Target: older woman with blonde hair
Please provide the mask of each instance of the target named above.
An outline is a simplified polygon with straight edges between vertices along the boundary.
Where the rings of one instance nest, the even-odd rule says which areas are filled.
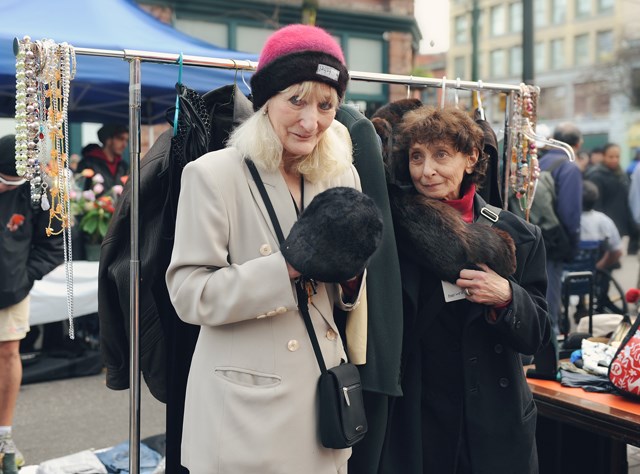
[[[395,182],[391,187],[391,203],[401,268],[404,303],[404,324],[402,386],[404,396],[394,400],[390,408],[390,419],[380,473],[420,474],[424,473],[455,474],[536,473],[537,469],[535,438],[536,407],[525,379],[519,353],[534,354],[550,339],[550,329],[545,298],[546,280],[544,247],[539,229],[509,212],[487,205],[476,192],[486,173],[487,159],[483,152],[484,136],[482,129],[464,112],[452,107],[443,108],[421,107],[406,114],[396,132],[392,165]]]
[[[166,278],[171,299],[181,320],[201,327],[190,370],[185,405],[182,462],[192,473],[231,473],[325,474],[344,473],[351,449],[325,449],[318,440],[317,398],[318,364],[297,305],[294,281],[301,273],[280,251],[275,229],[247,161],[254,163],[284,234],[288,235],[298,216],[318,193],[333,187],[361,188],[359,178],[352,164],[351,144],[345,127],[333,120],[349,79],[342,50],[332,37],[321,28],[294,24],[276,31],[265,44],[251,83],[255,113],[232,133],[226,149],[210,153],[185,166],[177,216],[175,245]],[[356,305],[362,285],[358,279],[343,285],[318,282],[308,311],[327,367],[334,367],[347,358],[333,313],[334,304],[348,310]]]

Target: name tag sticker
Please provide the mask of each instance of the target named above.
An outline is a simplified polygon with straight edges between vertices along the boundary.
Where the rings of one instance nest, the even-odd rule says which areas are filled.
[[[443,292],[444,296],[445,302],[450,302],[465,299],[464,289],[454,284],[450,283],[446,281],[442,281]]]

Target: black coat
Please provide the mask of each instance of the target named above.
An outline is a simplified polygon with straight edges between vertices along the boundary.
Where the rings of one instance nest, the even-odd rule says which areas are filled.
[[[427,418],[422,411],[425,401],[449,392],[449,399],[435,398],[428,406],[442,407],[442,436],[462,441],[464,456],[471,467],[466,472],[477,474],[533,474],[538,472],[535,440],[536,408],[525,378],[519,353],[533,354],[549,341],[550,329],[545,298],[546,288],[545,252],[539,228],[529,224],[509,212],[503,211],[494,226],[510,234],[516,245],[517,269],[510,279],[513,297],[511,304],[499,313],[494,323],[488,316],[488,307],[464,301],[444,304],[439,280],[433,280],[432,272],[419,266],[408,249],[408,242],[399,242],[404,298],[405,322],[403,389],[404,396],[392,401],[390,423],[380,473],[395,473],[412,474],[423,474],[422,452],[428,452],[433,461],[428,464],[434,473],[445,474],[454,471],[442,452],[434,452],[438,445],[429,441],[435,436],[431,426],[424,426],[424,419],[437,419],[439,414]],[[414,332],[419,317],[430,318],[429,326],[421,340],[440,346],[435,353],[425,346],[409,346],[416,341]],[[429,329],[439,328],[437,321],[455,321],[461,322],[450,332],[429,333]],[[430,294],[439,292],[419,315],[420,303],[425,291]],[[478,215],[484,201],[476,195],[474,215]],[[426,370],[440,374],[437,378],[425,379]],[[431,281],[432,288],[420,287],[425,280]],[[437,361],[424,359],[439,354]],[[442,252],[446,252],[447,243],[443,242]]]
[[[165,281],[165,275],[172,252],[175,224],[175,214],[182,168],[177,157],[172,156],[171,137],[172,131],[168,130],[159,137],[140,163],[140,256],[139,320],[140,334],[140,370],[153,397],[167,404],[166,419],[166,472],[188,472],[179,465],[185,390],[191,360],[200,327],[185,323],[179,319],[170,301]],[[131,188],[128,182],[118,202],[116,211],[102,245],[98,281],[98,312],[100,323],[101,350],[107,370],[107,387],[116,390],[129,389],[129,323],[130,238]],[[253,111],[251,104],[233,84],[209,92],[203,98],[210,114],[208,151],[222,148],[230,130]],[[204,137],[192,137],[200,141]]]

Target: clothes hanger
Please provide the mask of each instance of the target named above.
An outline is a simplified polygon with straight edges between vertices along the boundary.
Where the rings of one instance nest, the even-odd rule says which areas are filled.
[[[178,129],[178,120],[180,108],[180,102],[179,100],[180,92],[178,91],[176,98],[173,125],[173,136],[176,136]],[[178,60],[179,67],[178,82],[178,86],[182,86],[183,61],[183,54],[181,51]]]
[[[243,68],[240,72],[241,74],[241,78],[244,85],[246,86],[249,93],[250,95],[252,91],[250,86],[245,79],[244,73],[245,71]]]
[[[444,109],[445,105],[446,87],[446,76],[443,76],[442,81],[442,92],[440,108],[443,109]]]
[[[552,138],[548,138],[537,135],[533,130],[533,128],[529,119],[525,119],[525,124],[522,128],[522,132],[528,139],[543,143],[548,146],[554,148],[559,149],[565,152],[569,156],[570,161],[575,162],[575,153],[572,147],[566,143]]]
[[[478,80],[478,84],[479,88],[476,92],[476,97],[478,106],[478,110],[480,115],[481,120],[486,120],[485,117],[485,113],[483,108],[481,96],[481,92],[483,85],[482,80]]]
[[[454,92],[454,100],[455,108],[459,108],[459,98],[458,91],[460,87],[460,77],[457,77],[456,80],[456,86]]]
[[[407,85],[407,91],[406,98],[409,99],[411,98],[411,83],[410,83],[408,84]],[[411,82],[413,80],[413,76],[411,74],[410,78]]]

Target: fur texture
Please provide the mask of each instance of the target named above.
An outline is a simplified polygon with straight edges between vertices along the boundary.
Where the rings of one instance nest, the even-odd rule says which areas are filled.
[[[399,245],[413,254],[420,265],[430,269],[441,279],[454,283],[463,268],[473,268],[479,263],[485,263],[497,273],[506,278],[516,271],[515,245],[510,235],[502,230],[480,223],[467,224],[462,219],[458,212],[447,204],[440,201],[426,198],[420,194],[401,191],[393,186],[389,196]]]
[[[381,213],[371,198],[355,189],[346,187],[335,187],[318,194],[304,211],[292,228],[281,248],[284,257],[292,266],[306,277],[325,282],[338,282],[345,281],[361,273],[380,244],[383,226]]]

